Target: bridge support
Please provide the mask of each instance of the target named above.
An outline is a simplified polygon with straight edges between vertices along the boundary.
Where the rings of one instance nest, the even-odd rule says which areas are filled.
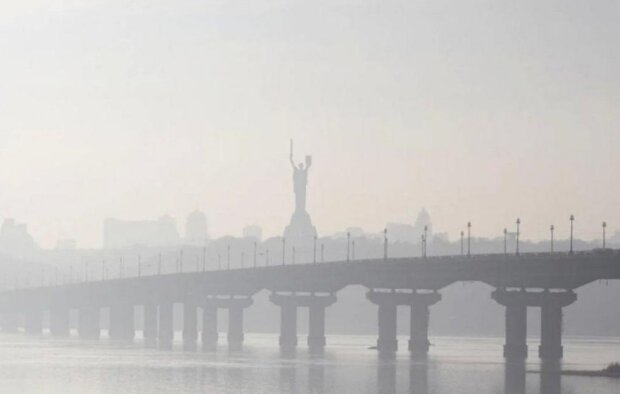
[[[428,353],[429,343],[428,339],[429,311],[429,307],[442,299],[438,292],[419,292],[416,290],[405,292],[371,290],[367,293],[367,297],[370,301],[378,306],[378,332],[377,349],[381,352],[394,352],[398,350],[397,331],[397,306],[402,305],[411,306],[411,315],[409,349],[413,352],[424,354]]]
[[[503,353],[505,358],[510,359],[526,359],[528,354],[527,337],[527,310],[528,302],[531,302],[529,293],[522,291],[513,291],[497,290],[492,293],[492,298],[497,302],[505,307],[505,341]]]
[[[218,341],[218,310],[216,306],[210,305],[203,305],[203,320],[201,340],[202,340],[203,348],[210,348],[215,347]]]
[[[441,295],[438,293],[414,293],[411,298],[410,327],[410,331],[409,350],[416,354],[427,354],[429,349],[430,344],[428,337],[430,314],[429,307],[441,300]]]
[[[144,339],[146,345],[151,346],[156,344],[158,335],[157,314],[157,304],[145,304],[144,307],[143,334]]]
[[[70,336],[70,312],[68,308],[62,307],[52,307],[50,310],[50,331],[51,335],[56,336]]]
[[[279,294],[275,293],[270,296],[270,300],[275,304],[280,307],[281,315],[281,326],[279,342],[282,349],[293,349],[298,345],[297,334],[297,308],[306,306],[309,310],[309,322],[307,343],[310,351],[321,351],[324,347],[326,343],[325,332],[325,309],[336,301],[335,295],[321,295],[313,294],[309,295],[287,294]]]
[[[134,306],[131,304],[117,304],[110,307],[110,326],[109,335],[112,340],[131,341],[133,340],[135,335],[134,314]]]
[[[174,338],[173,317],[173,303],[169,302],[166,302],[159,305],[159,345],[162,347],[171,347]]]
[[[539,347],[539,356],[543,359],[558,359],[563,357],[563,348],[561,343],[562,323],[562,308],[576,301],[576,293],[568,291],[551,292],[547,290],[540,292],[529,292],[524,290],[510,291],[503,289],[492,292],[492,298],[506,307],[506,341],[504,347],[504,356],[510,359],[527,358],[527,343],[526,345],[527,331],[527,307],[541,307],[541,343]]]
[[[41,334],[43,329],[43,311],[39,309],[31,309],[25,313],[25,332],[31,334]]]
[[[18,314],[13,312],[6,312],[2,314],[1,319],[2,331],[6,333],[16,333],[18,330]]]
[[[99,339],[100,335],[100,311],[98,307],[81,307],[78,312],[78,334],[80,338],[85,339]]]
[[[240,347],[243,343],[244,339],[243,320],[243,310],[253,304],[252,298],[244,296],[240,297],[231,296],[224,298],[219,298],[216,296],[210,296],[203,302],[203,346],[208,347],[214,346],[217,342],[218,337],[217,326],[217,309],[228,309],[228,327],[227,338],[229,346],[234,347]]]
[[[539,347],[539,357],[542,359],[559,359],[563,357],[562,334],[562,319],[563,317],[562,308],[571,304],[576,300],[576,294],[571,291],[570,292],[554,293],[544,292],[541,308],[541,343]]]
[[[183,312],[183,333],[182,331],[184,349],[188,350],[192,350],[196,348],[197,338],[198,338],[197,315],[197,306],[192,302],[185,302]]]

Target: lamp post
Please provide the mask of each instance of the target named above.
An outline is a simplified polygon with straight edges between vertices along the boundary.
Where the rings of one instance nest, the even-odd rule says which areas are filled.
[[[427,243],[428,227],[426,224],[424,227],[424,257],[427,257]]]
[[[503,232],[504,238],[503,243],[503,247],[504,255],[508,254],[507,253],[507,234],[508,232],[506,228],[504,228]]]
[[[519,253],[519,246],[520,228],[520,224],[521,222],[519,218],[517,218],[516,223],[517,227],[516,236],[516,254],[518,257]]]
[[[467,225],[467,239],[468,237],[467,256],[470,257],[471,255],[471,222],[468,222]]]
[[[316,264],[317,262],[317,235],[315,234],[313,238],[313,264]]]
[[[387,228],[385,228],[383,232],[384,238],[384,260],[386,260],[388,256],[388,245],[387,232]]]
[[[352,256],[351,258],[354,262],[355,258],[355,240],[353,240],[352,243]]]
[[[347,250],[346,261],[349,262],[350,260],[350,232],[347,232]]]
[[[554,232],[555,228],[553,224],[550,227],[550,252],[553,253],[554,251]]]
[[[460,234],[460,251],[462,257],[464,254],[464,231],[461,231]]]
[[[324,248],[325,250],[324,246],[325,246],[323,242],[321,245],[321,262],[323,263],[325,262],[324,257]]]
[[[571,224],[570,225],[570,248],[569,253],[572,254],[574,253],[573,246],[573,236],[574,220],[574,216],[575,215],[571,214],[569,219]]]
[[[421,257],[424,258],[425,256],[425,237],[423,233],[421,236],[420,247]]]
[[[231,248],[229,243],[227,246],[227,269],[230,270],[230,252]]]

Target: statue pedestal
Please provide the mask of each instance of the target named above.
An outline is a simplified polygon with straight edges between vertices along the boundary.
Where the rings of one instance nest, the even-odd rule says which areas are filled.
[[[312,242],[315,235],[317,234],[316,229],[313,225],[309,214],[304,211],[295,211],[292,215],[290,223],[285,229],[283,234],[287,241],[293,244],[297,243],[304,244],[308,244]]]

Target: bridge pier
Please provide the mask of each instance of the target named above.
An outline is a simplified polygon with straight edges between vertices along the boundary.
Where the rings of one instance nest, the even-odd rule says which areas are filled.
[[[528,354],[527,337],[527,310],[528,302],[531,303],[529,293],[522,291],[515,291],[497,290],[492,293],[492,298],[497,302],[505,307],[505,343],[503,349],[503,354],[506,359],[526,359]]]
[[[144,304],[143,336],[146,344],[148,345],[152,345],[156,344],[158,335],[157,314],[157,304]]]
[[[203,306],[203,320],[201,340],[202,340],[203,348],[208,348],[215,347],[218,341],[218,308],[213,305],[207,304]]]
[[[133,340],[135,335],[134,314],[134,308],[133,304],[117,304],[110,307],[110,326],[109,335],[112,340],[131,341]]]
[[[2,314],[1,321],[2,331],[6,333],[16,333],[18,330],[18,314],[13,312],[6,312]]]
[[[528,349],[526,344],[527,336],[527,307],[541,307],[541,343],[539,347],[539,357],[543,359],[558,359],[563,357],[563,349],[561,340],[562,328],[562,308],[570,304],[576,300],[576,294],[572,291],[551,292],[547,290],[540,292],[529,292],[524,290],[510,291],[503,289],[497,289],[492,294],[492,298],[500,304],[506,306],[506,338],[504,348],[504,357],[510,359],[527,358]]]
[[[184,349],[189,350],[195,349],[198,337],[197,314],[197,306],[192,302],[185,302],[183,312],[183,333],[182,331],[183,343]]]
[[[562,334],[562,323],[563,315],[562,308],[571,304],[576,300],[576,294],[571,291],[570,292],[554,293],[544,292],[541,308],[541,343],[539,347],[539,358],[548,360],[559,359],[563,357]]]
[[[80,338],[85,339],[99,339],[100,335],[100,311],[99,307],[81,307],[78,312],[78,334]]]
[[[298,343],[297,336],[297,308],[306,306],[309,310],[309,322],[307,343],[310,351],[321,351],[324,347],[326,343],[325,332],[325,309],[336,301],[335,295],[321,295],[313,294],[309,295],[287,294],[281,294],[275,293],[270,296],[271,302],[280,307],[281,317],[281,325],[279,343],[282,348],[290,350],[295,349]]]
[[[409,350],[416,354],[427,354],[429,349],[430,344],[428,337],[430,314],[429,310],[430,306],[440,301],[442,296],[438,293],[416,293],[412,296],[412,300],[410,316],[410,331]]]
[[[50,331],[51,335],[56,336],[70,336],[70,312],[68,308],[64,307],[52,307],[50,310]]]
[[[243,343],[244,339],[243,320],[243,310],[253,304],[252,297],[238,297],[230,296],[226,298],[219,298],[216,296],[210,296],[204,301],[203,308],[203,331],[202,335],[203,341],[203,346],[208,348],[216,345],[218,337],[217,326],[217,309],[228,309],[228,325],[227,340],[230,347],[240,347]]]
[[[25,313],[25,320],[24,324],[25,332],[31,334],[41,334],[43,330],[43,311],[39,309],[31,309]]]
[[[173,319],[173,303],[169,302],[166,302],[159,304],[159,345],[162,347],[171,347],[173,340],[174,336]]]
[[[380,291],[372,290],[367,293],[367,297],[370,301],[378,306],[378,332],[377,349],[381,352],[394,352],[398,350],[397,331],[397,307],[401,305],[411,306],[411,313],[409,350],[421,354],[426,354],[429,348],[428,333],[428,327],[430,318],[429,307],[442,299],[438,292],[419,292],[415,290],[408,292],[396,292],[394,289],[390,291]]]

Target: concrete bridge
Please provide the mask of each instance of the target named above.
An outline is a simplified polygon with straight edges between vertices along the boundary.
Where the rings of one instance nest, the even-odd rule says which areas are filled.
[[[183,340],[186,348],[195,348],[199,339],[197,308],[202,308],[203,323],[200,341],[204,347],[214,346],[218,342],[217,309],[225,309],[229,312],[227,340],[231,346],[240,346],[244,339],[243,318],[244,310],[252,305],[252,295],[265,289],[271,292],[270,300],[281,309],[279,346],[290,349],[297,346],[297,308],[309,308],[309,326],[307,344],[311,351],[321,351],[325,345],[325,309],[337,301],[337,292],[347,286],[359,284],[368,288],[367,299],[378,306],[378,330],[377,349],[382,352],[395,352],[398,347],[396,334],[397,306],[403,305],[411,307],[409,351],[424,355],[429,349],[428,330],[431,306],[441,300],[441,289],[455,282],[483,282],[494,287],[491,297],[505,308],[505,337],[504,356],[508,358],[523,358],[527,357],[526,332],[527,307],[541,308],[541,340],[538,355],[545,360],[562,358],[562,308],[576,301],[575,289],[599,279],[620,279],[620,251],[603,249],[575,253],[547,253],[512,255],[485,255],[415,258],[393,258],[290,265],[145,276],[5,291],[0,293],[1,329],[7,332],[18,332],[21,320],[26,333],[42,333],[44,313],[49,313],[49,329],[53,336],[68,336],[70,329],[70,310],[78,310],[78,334],[84,338],[100,338],[100,310],[108,307],[110,311],[109,335],[114,340],[132,340],[135,334],[134,313],[136,305],[144,308],[144,339],[148,343],[170,346],[173,338],[173,303],[183,303]]]

